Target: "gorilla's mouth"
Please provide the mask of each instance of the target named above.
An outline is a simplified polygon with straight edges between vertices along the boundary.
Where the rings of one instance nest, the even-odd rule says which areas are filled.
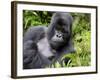
[[[64,44],[63,42],[51,41],[50,40],[50,45],[53,49],[57,49],[61,48]]]

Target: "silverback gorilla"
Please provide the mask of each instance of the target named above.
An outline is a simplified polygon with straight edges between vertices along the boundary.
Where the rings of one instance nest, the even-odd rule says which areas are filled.
[[[72,23],[73,19],[70,13],[58,12],[56,13],[54,13],[51,20],[50,25],[49,24],[48,28],[44,26],[40,26],[32,27],[29,28],[24,35],[23,42],[23,68],[26,69],[43,68],[49,65],[54,63],[54,62],[58,60],[65,54],[74,52],[74,49],[72,41]]]

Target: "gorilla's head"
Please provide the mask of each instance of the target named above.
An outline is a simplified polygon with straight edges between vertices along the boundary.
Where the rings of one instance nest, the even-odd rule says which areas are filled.
[[[69,43],[71,37],[72,29],[72,23],[73,19],[71,15],[69,13],[65,13],[57,12],[59,13],[55,13],[52,17],[51,22],[49,27],[48,32],[49,37],[48,37],[51,47],[55,49],[61,49],[62,48]]]

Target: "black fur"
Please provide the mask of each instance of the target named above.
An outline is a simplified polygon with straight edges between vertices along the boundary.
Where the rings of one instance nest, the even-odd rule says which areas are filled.
[[[57,12],[59,13],[54,13],[52,17],[50,25],[49,24],[48,28],[43,26],[30,27],[24,35],[23,44],[23,68],[25,69],[42,68],[43,68],[51,64],[57,60],[65,54],[69,53],[74,52],[74,50],[72,40],[72,36],[71,38],[72,32],[72,23],[73,19],[71,15],[69,13],[65,13]],[[44,47],[44,49],[45,51],[48,47],[49,49],[47,50],[51,50],[49,52],[53,54],[54,55],[52,55],[48,57],[47,57],[40,52],[42,51],[39,51],[39,48],[38,43],[43,39],[46,38],[45,41],[47,38],[47,41],[42,45],[49,44],[48,46]],[[49,55],[47,52],[47,56]],[[59,32],[61,33],[56,33]]]

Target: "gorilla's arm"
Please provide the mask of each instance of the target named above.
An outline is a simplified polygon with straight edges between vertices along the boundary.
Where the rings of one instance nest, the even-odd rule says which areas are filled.
[[[38,28],[31,27],[31,29],[30,27],[26,33],[25,32],[23,43],[23,68],[26,69],[38,68],[42,68],[43,67],[47,65],[45,64],[50,64],[50,61],[38,52],[38,50],[37,43],[40,38],[41,40],[41,38],[44,34],[43,28],[36,27]]]

